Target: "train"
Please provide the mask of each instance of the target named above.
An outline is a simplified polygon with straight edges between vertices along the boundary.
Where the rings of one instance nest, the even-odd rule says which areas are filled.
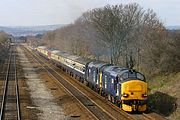
[[[89,59],[74,55],[58,50],[53,49],[49,49],[45,46],[38,46],[35,50],[41,55],[55,64],[59,67],[64,71],[68,73],[73,77],[84,83],[89,87],[98,93],[106,98],[114,104],[115,104],[123,110],[129,112],[133,112],[137,111],[139,112],[143,112],[147,110],[147,97],[148,99],[147,90],[147,83],[143,74],[139,72],[134,69],[112,65],[106,62],[95,60]]]

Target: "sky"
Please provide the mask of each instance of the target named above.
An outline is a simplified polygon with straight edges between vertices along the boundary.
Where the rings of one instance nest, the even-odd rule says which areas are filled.
[[[63,24],[68,24],[73,23],[73,21],[77,19],[82,13],[97,7],[102,7],[108,4],[112,5],[117,4],[124,4],[133,3],[135,2],[145,9],[153,9],[154,12],[156,12],[159,18],[164,24],[166,26],[173,26],[177,25],[180,26],[180,0],[0,0],[0,26],[33,26],[42,25]]]

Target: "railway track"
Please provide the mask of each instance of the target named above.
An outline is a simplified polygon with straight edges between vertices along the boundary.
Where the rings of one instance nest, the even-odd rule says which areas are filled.
[[[56,80],[58,84],[61,84],[66,90],[67,91],[78,101],[79,101],[80,104],[93,116],[94,116],[94,119],[107,120],[115,120],[117,119],[116,116],[111,115],[111,114],[101,107],[95,103],[92,99],[87,96],[76,87],[72,84],[65,80],[67,79],[62,76],[50,66],[46,63],[43,62],[42,58],[39,58],[39,56],[37,56],[37,54],[32,53],[34,59],[42,65],[43,67],[48,73],[50,75],[55,79],[53,80]],[[128,116],[124,116],[126,115],[122,116],[121,116],[120,120],[127,119],[133,119]]]
[[[115,118],[111,115],[105,112],[100,108],[97,106],[86,96],[75,87],[71,84],[70,84],[63,78],[51,67],[47,64],[42,61],[37,55],[31,52],[33,54],[31,54],[36,62],[38,62],[42,66],[44,70],[46,70],[49,75],[54,78],[54,80],[59,83],[57,84],[61,84],[65,90],[73,96],[82,106],[84,108],[94,117],[92,118],[99,120],[99,119],[104,120],[110,120],[117,119]]]
[[[2,98],[1,99],[1,107],[0,120],[2,120],[6,119],[8,120],[13,119],[21,120],[20,107],[19,96],[18,83],[17,79],[16,62],[16,57],[15,46],[12,46],[10,53],[6,74],[4,82]]]
[[[38,57],[41,57],[34,53],[32,53],[34,57],[35,57],[39,60],[36,60],[41,63],[49,74],[57,81],[64,86],[66,86],[65,89],[75,96],[74,97],[91,113],[91,114],[95,116],[96,119],[115,119],[122,120],[120,119],[143,120],[154,120],[159,117],[154,118],[147,114],[137,114],[135,115],[129,114],[123,111],[119,108],[113,104],[109,102],[103,97],[99,95],[95,92],[90,89],[83,84],[81,84],[76,80],[68,75],[64,75],[65,73],[55,66],[49,64],[49,61],[48,61]],[[75,92],[79,92],[78,94]],[[105,117],[106,116],[108,117]]]

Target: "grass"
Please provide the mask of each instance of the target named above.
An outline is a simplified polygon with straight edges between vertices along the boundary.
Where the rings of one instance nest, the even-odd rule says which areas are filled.
[[[161,75],[153,77],[153,79],[148,80],[149,88],[150,89],[149,94],[149,98],[148,102],[149,106],[153,108],[156,112],[157,111],[170,119],[175,119],[173,120],[180,119],[180,83],[180,71],[179,73],[166,75]]]

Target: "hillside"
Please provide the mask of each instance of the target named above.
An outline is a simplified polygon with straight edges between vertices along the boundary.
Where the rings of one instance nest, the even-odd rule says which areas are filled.
[[[180,26],[167,26],[165,27],[169,30],[180,30]]]
[[[12,34],[14,36],[23,36],[30,35],[43,34],[45,32],[57,29],[58,28],[60,28],[65,25],[61,24],[57,24],[59,25],[53,25],[37,26],[12,26],[14,27],[10,26],[5,27],[7,26],[5,26],[1,27],[0,25],[0,31],[3,31],[9,34]]]
[[[180,118],[180,107],[177,106],[180,105],[180,80],[180,72],[176,73],[175,73],[167,75],[162,75],[156,76],[150,80],[148,81],[149,85],[150,91],[149,99],[151,99],[151,102],[148,104],[152,107],[157,111],[170,119],[179,120]]]

